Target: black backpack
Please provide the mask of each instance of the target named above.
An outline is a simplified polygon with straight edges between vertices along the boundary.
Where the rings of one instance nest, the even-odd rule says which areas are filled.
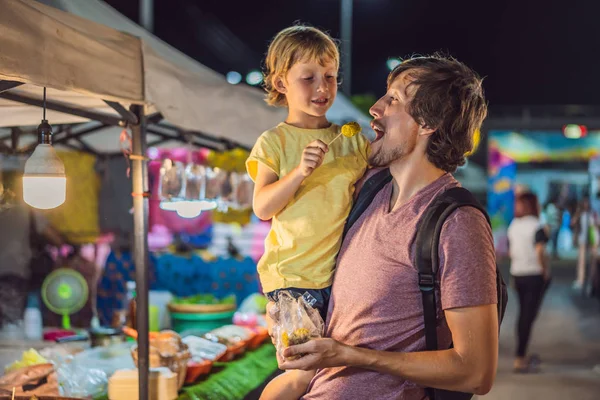
[[[427,350],[438,350],[436,324],[436,299],[435,288],[437,281],[439,241],[442,227],[447,217],[458,208],[467,206],[476,208],[482,212],[490,224],[490,220],[486,211],[469,191],[461,187],[456,187],[447,190],[436,197],[428,207],[421,218],[416,238],[416,245],[415,264],[419,272],[419,287],[422,295],[426,344]],[[344,236],[352,226],[369,206],[376,195],[392,178],[388,168],[370,177],[364,184],[348,217],[344,230]],[[467,400],[472,398],[473,394],[426,388],[426,392],[430,400]],[[498,318],[500,324],[504,316],[508,297],[506,285],[498,268],[496,268],[496,279],[498,299]]]

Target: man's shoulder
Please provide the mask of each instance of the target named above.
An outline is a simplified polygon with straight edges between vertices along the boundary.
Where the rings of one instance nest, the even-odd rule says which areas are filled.
[[[454,252],[462,252],[467,249],[472,253],[490,252],[494,253],[493,234],[489,223],[486,217],[481,210],[471,206],[462,206],[453,211],[445,220],[442,228],[439,240],[439,246],[447,251]]]
[[[447,218],[444,224],[444,230],[449,230],[456,233],[461,233],[465,235],[469,235],[491,231],[491,229],[486,217],[482,211],[472,206],[462,206],[453,211]]]

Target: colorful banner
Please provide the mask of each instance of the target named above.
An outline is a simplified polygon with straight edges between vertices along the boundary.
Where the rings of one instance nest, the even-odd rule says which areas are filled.
[[[515,192],[515,184],[517,168],[517,164],[511,159],[503,154],[490,141],[489,152],[489,172],[487,197],[487,208],[491,219],[496,249],[498,254],[506,254],[508,250],[507,229],[513,217]]]
[[[600,155],[600,131],[595,131],[589,132],[585,137],[577,139],[571,139],[567,138],[559,131],[524,131],[520,132],[508,131],[489,131],[489,146],[497,149],[504,155],[518,163],[533,162],[545,162],[552,161],[556,162],[567,161],[586,161],[593,157]]]

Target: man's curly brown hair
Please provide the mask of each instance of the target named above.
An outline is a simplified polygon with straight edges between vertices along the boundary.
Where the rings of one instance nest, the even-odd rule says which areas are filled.
[[[404,72],[412,80],[408,87],[415,86],[414,94],[406,110],[419,125],[436,130],[430,137],[426,152],[429,161],[438,168],[448,172],[453,172],[460,166],[465,164],[465,154],[472,150],[474,132],[480,128],[487,114],[487,106],[482,87],[482,80],[471,68],[451,57],[436,54],[428,57],[417,57],[405,60],[390,73],[387,80],[388,86]]]

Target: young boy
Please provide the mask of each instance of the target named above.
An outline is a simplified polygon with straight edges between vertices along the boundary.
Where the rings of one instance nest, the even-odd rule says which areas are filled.
[[[253,208],[256,215],[263,220],[272,219],[272,228],[265,241],[265,252],[258,264],[258,271],[263,289],[270,301],[276,302],[281,291],[286,291],[297,297],[307,292],[317,301],[314,306],[325,321],[337,254],[339,250],[345,221],[351,209],[355,183],[361,178],[367,167],[369,143],[365,136],[342,137],[327,146],[340,133],[340,127],[327,121],[326,113],[333,103],[337,93],[339,61],[339,53],[336,44],[327,34],[315,28],[304,26],[292,26],[278,33],[270,45],[266,59],[265,87],[267,92],[267,101],[270,105],[288,107],[288,116],[284,122],[262,134],[255,145],[247,162],[247,170],[255,185]],[[263,398],[297,398],[303,394],[314,373],[293,370],[297,376],[295,388],[279,387],[275,378],[263,393]]]

